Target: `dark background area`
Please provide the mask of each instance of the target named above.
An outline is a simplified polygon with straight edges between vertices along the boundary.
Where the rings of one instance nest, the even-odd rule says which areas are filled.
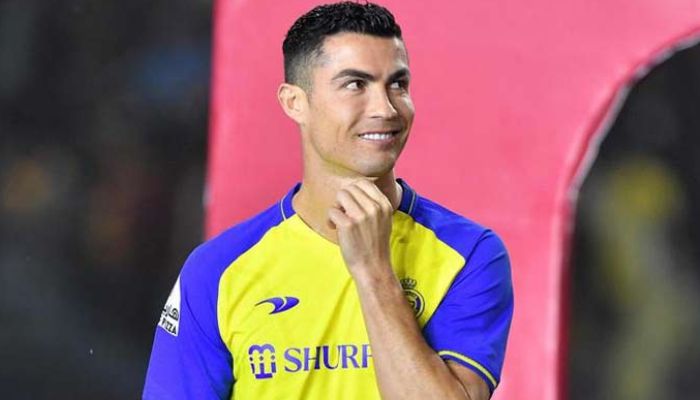
[[[118,399],[139,398],[154,330],[163,303],[187,254],[202,238],[202,208],[211,53],[211,0],[132,2],[0,0],[0,322],[0,397],[11,399]],[[569,374],[571,399],[625,399],[692,398],[700,396],[700,349],[695,338],[700,329],[699,217],[700,47],[687,49],[652,71],[632,91],[582,188],[574,237],[571,341]]]
[[[3,0],[0,4],[0,283],[0,396],[4,399],[116,399],[139,398],[156,321],[185,256],[202,238],[202,201],[209,89],[211,32],[211,1],[179,0],[141,2]]]
[[[599,154],[581,189],[578,205],[572,253],[572,311],[569,374],[571,399],[627,399],[631,400],[700,398],[700,346],[698,342],[700,331],[700,173],[700,44],[678,53],[654,69],[633,87],[616,120],[602,143]]]

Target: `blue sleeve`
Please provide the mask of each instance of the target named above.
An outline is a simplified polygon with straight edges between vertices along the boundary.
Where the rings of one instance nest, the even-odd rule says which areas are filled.
[[[513,313],[513,293],[509,258],[502,242],[492,231],[487,231],[480,238],[462,270],[458,273],[442,301],[424,328],[424,336],[431,347],[444,359],[454,361],[474,371],[485,380],[492,392],[498,384],[504,359],[507,339]]]
[[[217,314],[218,283],[220,275],[212,264],[216,262],[216,257],[210,256],[201,247],[192,253],[185,264],[164,308],[157,327],[143,394],[143,399],[229,399],[233,383],[232,358],[219,333]]]

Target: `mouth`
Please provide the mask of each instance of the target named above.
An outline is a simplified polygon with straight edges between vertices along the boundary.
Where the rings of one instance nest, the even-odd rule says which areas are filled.
[[[358,135],[361,139],[370,141],[383,142],[390,141],[400,133],[400,130],[394,130],[390,131],[374,131],[362,133]]]

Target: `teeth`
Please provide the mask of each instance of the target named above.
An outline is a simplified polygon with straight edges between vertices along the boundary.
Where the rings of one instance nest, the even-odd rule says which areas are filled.
[[[362,134],[361,137],[365,139],[372,140],[385,140],[390,139],[393,135],[393,133],[368,133],[366,134]]]

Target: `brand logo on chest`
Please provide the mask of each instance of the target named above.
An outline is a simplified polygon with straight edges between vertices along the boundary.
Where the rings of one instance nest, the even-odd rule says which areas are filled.
[[[314,370],[330,370],[365,369],[370,366],[371,356],[369,344],[352,344],[322,345],[311,347],[288,347],[281,351],[282,359],[278,360],[277,351],[274,345],[268,343],[260,345],[251,345],[248,349],[248,356],[252,373],[255,379],[269,379],[274,377],[278,372],[283,373],[308,373]],[[278,361],[280,365],[278,370]]]
[[[299,304],[299,299],[295,297],[289,296],[283,297],[274,297],[260,301],[255,306],[267,303],[272,304],[275,308],[268,314],[274,314],[289,310]]]

